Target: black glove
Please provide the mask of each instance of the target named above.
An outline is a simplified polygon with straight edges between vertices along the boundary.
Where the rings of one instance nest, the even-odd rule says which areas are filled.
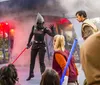
[[[28,43],[26,48],[29,49],[31,47],[32,43],[33,42],[29,43]]]
[[[53,32],[55,28],[54,29],[54,24],[50,25],[50,28],[52,32]]]
[[[57,33],[56,34],[56,30],[53,23],[51,26],[50,24],[50,28],[53,34],[56,35]]]

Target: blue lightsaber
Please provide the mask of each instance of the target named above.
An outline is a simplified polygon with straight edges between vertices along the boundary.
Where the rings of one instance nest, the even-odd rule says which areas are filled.
[[[70,61],[74,52],[75,48],[77,44],[77,39],[74,39],[74,43],[73,44],[68,58],[67,63],[65,67],[64,71],[60,80],[60,85],[62,85],[62,84],[64,80],[64,78],[66,74],[68,67],[70,63]]]

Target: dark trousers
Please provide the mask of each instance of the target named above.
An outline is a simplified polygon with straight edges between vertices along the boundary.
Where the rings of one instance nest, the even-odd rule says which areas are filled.
[[[30,74],[29,75],[33,74],[34,71],[32,70],[34,70],[35,62],[37,54],[38,52],[39,54],[39,60],[41,75],[45,70],[45,65],[44,61],[45,51],[46,53],[45,47],[39,47],[37,48],[32,48],[31,50],[31,54],[30,67]]]

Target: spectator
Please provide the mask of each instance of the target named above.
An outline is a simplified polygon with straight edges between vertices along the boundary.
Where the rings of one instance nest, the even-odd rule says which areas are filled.
[[[46,71],[42,74],[42,78],[40,82],[40,85],[60,85],[60,81],[58,73],[54,70],[52,69],[49,69],[45,70]]]
[[[7,65],[9,66],[5,66],[0,69],[0,85],[15,85],[16,83],[17,80],[18,82],[18,78],[17,71],[14,65],[12,64]]]
[[[82,67],[86,77],[87,85],[100,85],[100,32],[98,32],[92,35],[87,39],[85,41],[81,47],[80,52],[81,56],[80,54],[81,59]]]

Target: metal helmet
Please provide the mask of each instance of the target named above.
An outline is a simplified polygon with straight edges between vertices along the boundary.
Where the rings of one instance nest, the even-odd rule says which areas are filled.
[[[39,13],[37,14],[36,23],[44,23],[44,19],[42,15]]]

